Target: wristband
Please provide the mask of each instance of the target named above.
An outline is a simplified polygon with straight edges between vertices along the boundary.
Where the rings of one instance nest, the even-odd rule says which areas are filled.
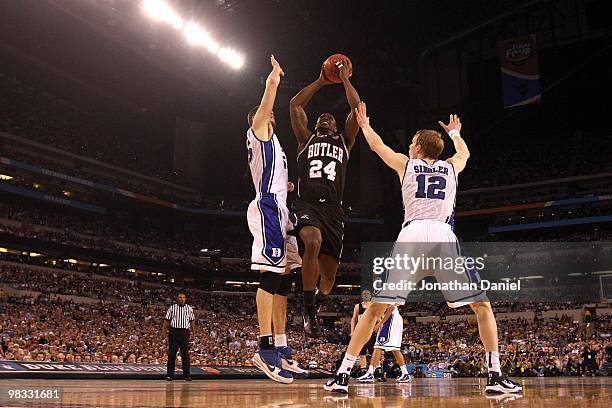
[[[460,136],[460,132],[459,131],[455,129],[451,129],[448,133],[448,134],[452,139],[455,136]]]

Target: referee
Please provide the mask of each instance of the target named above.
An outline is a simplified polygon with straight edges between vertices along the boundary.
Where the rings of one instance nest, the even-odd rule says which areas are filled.
[[[190,372],[189,354],[188,352],[190,333],[195,333],[195,317],[192,306],[186,304],[186,294],[183,292],[179,292],[176,303],[169,307],[166,313],[164,322],[163,333],[167,332],[169,326],[168,337],[167,381],[173,380],[175,370],[176,354],[179,349],[181,357],[183,374],[186,381],[191,381]]]

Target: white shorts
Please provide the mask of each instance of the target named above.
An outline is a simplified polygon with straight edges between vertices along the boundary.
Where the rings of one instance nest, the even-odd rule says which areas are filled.
[[[403,330],[403,320],[399,314],[393,313],[385,323],[381,327],[377,333],[374,348],[382,349],[386,351],[399,350],[401,346]]]
[[[451,258],[455,259],[462,258],[458,240],[449,224],[434,220],[416,220],[403,227],[394,246],[392,257],[408,255],[414,257],[440,258],[444,259]],[[433,276],[439,284],[454,282],[463,283],[480,283],[480,276],[476,270],[467,268],[459,273],[455,270],[451,270],[435,267],[433,268],[421,268],[410,273],[404,269],[388,268],[382,278],[384,282],[395,283],[403,281],[409,281],[419,287],[420,281],[429,276]],[[479,301],[488,301],[485,291],[480,290],[451,290],[442,292],[449,307],[456,308]],[[384,289],[374,292],[372,300],[378,303],[405,304],[411,290],[395,290]]]
[[[296,238],[288,235],[287,231],[293,229],[293,224],[289,218],[289,211],[284,203],[279,203],[274,195],[270,194],[257,198],[250,203],[247,212],[247,220],[250,231],[254,238],[252,247],[251,262],[251,269],[256,270],[283,273],[287,268],[294,269],[301,266],[301,259],[299,255]]]

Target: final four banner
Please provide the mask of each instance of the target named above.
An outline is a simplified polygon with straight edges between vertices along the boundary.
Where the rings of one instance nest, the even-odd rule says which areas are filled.
[[[531,34],[529,36],[507,40],[502,42],[500,52],[503,95],[504,103],[504,107],[511,107],[534,103],[539,103],[541,100],[541,90],[539,76],[539,71],[537,49],[535,35]]]

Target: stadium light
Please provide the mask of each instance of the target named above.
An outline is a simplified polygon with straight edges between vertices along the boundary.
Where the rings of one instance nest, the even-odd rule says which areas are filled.
[[[232,49],[228,48],[221,48],[218,53],[219,58],[223,61],[227,63],[234,68],[238,69],[242,67],[244,63],[244,58]]]
[[[190,22],[185,24],[183,18],[171,8],[168,4],[161,0],[143,0],[143,7],[146,13],[153,19],[170,24],[177,30],[182,30],[186,41],[193,45],[205,47],[210,52],[215,55],[222,61],[226,63],[235,69],[240,69],[244,64],[244,57],[231,48],[227,47],[221,47],[219,43],[213,39],[211,35],[203,28],[195,22]]]
[[[206,47],[209,51],[215,54],[218,52],[220,46],[208,33],[195,23],[191,22],[185,26],[183,33],[185,37],[188,42],[195,45],[202,46]]]
[[[175,29],[180,30],[183,28],[183,21],[182,17],[178,14],[167,4],[161,0],[144,0],[143,6],[146,13],[151,17],[156,20],[162,21],[172,25]]]

